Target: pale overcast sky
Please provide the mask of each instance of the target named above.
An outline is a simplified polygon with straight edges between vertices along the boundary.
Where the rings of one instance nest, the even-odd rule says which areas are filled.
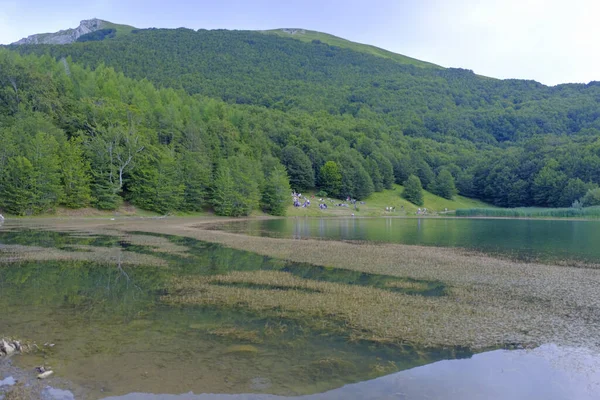
[[[597,42],[600,37],[600,0],[594,0],[315,0],[94,0],[0,0],[0,43],[7,44],[29,35],[76,27],[81,19],[98,18],[143,28],[150,27],[206,29],[245,29],[302,28],[325,32],[358,42],[371,44],[402,54],[448,67],[460,67],[474,70],[478,74],[500,78],[534,79],[548,85],[570,82],[587,82],[600,79],[600,53]]]

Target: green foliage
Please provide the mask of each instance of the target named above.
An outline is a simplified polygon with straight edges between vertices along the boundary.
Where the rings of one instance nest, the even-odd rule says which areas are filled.
[[[588,183],[584,183],[580,178],[576,178],[574,179],[569,179],[567,184],[562,191],[559,202],[559,207],[566,207],[570,206],[577,201],[581,201],[584,196],[591,190],[598,186],[593,184]],[[593,204],[595,205],[600,205],[600,204]]]
[[[80,208],[88,206],[91,201],[91,180],[89,164],[85,161],[80,140],[74,138],[64,143],[61,149],[61,181],[63,192],[61,203],[70,208]]]
[[[183,185],[183,197],[181,205],[182,209],[188,211],[200,211],[208,205],[210,200],[210,189],[212,185],[212,166],[208,158],[205,153],[187,151],[179,154],[179,171]]]
[[[435,182],[430,190],[433,193],[441,197],[451,200],[457,193],[457,191],[452,174],[446,169],[441,169],[438,174],[436,178]]]
[[[0,205],[4,211],[17,215],[28,215],[33,213],[35,209],[36,196],[35,185],[35,177],[36,173],[32,164],[27,158],[21,156],[17,156],[9,159],[3,172],[0,189]]]
[[[16,169],[7,169],[10,158],[25,157],[34,167],[32,198],[24,213],[46,212],[59,204],[83,208],[90,200],[97,208],[116,209],[125,197],[144,207],[166,212],[174,208],[196,212],[218,203],[215,167],[234,157],[243,157],[259,170],[252,179],[264,193],[263,178],[279,162],[286,167],[294,190],[304,190],[316,187],[334,196],[360,198],[416,175],[424,187],[435,191],[443,169],[453,176],[458,193],[504,207],[543,206],[568,206],[600,180],[600,84],[547,86],[530,81],[488,79],[460,69],[444,69],[317,33],[298,35],[299,40],[246,31],[138,30],[106,23],[104,29],[116,29],[116,38],[68,45],[22,46],[0,51],[0,181],[11,182]],[[229,207],[225,215],[245,215],[257,208],[260,194],[249,196],[251,207]],[[340,173],[322,177],[322,170],[328,161],[335,161]],[[173,182],[172,198],[160,195],[169,189]],[[230,179],[243,180],[232,170]],[[21,56],[32,52],[42,57]]]
[[[334,161],[327,161],[321,168],[319,172],[319,185],[322,189],[319,193],[324,191],[326,194],[316,194],[322,196],[327,196],[328,193],[331,196],[339,198],[341,194],[340,192],[342,185],[342,174],[339,165]]]
[[[298,191],[307,190],[314,187],[314,172],[311,161],[301,149],[295,146],[286,146],[282,151],[282,163],[286,168],[290,179],[290,183],[294,190]]]
[[[263,185],[263,178],[258,164],[255,162],[243,156],[233,156],[221,162],[218,167],[214,183],[213,194],[213,204],[215,212],[219,215],[236,217],[249,215],[259,204],[260,194],[259,187]]]
[[[369,175],[363,166],[363,158],[356,150],[352,149],[338,155],[336,162],[337,162],[340,167],[342,178],[342,182],[340,192],[342,196],[340,197],[348,197],[356,199],[365,199],[374,192],[374,185]]]
[[[402,197],[414,204],[419,206],[423,205],[423,190],[420,179],[414,175],[410,175],[404,183],[404,189],[402,193]]]
[[[379,166],[375,160],[371,157],[366,158],[366,170],[370,177],[373,183],[374,191],[377,192],[381,192],[384,188],[383,179],[379,170]]]
[[[165,214],[180,209],[184,198],[185,185],[182,181],[174,154],[167,149],[143,160],[132,174],[132,183],[129,187],[129,191],[128,196],[132,203],[144,209],[150,210]]]
[[[261,202],[263,211],[270,214],[280,216],[285,216],[290,199],[291,188],[289,183],[289,179],[287,175],[286,170],[283,166],[279,165],[274,167],[266,177],[262,194]]]
[[[600,205],[600,188],[593,188],[595,189],[591,189],[586,193],[582,199],[582,202],[585,207],[598,206]]]

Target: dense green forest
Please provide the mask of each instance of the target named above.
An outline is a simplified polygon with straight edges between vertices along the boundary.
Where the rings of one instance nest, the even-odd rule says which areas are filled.
[[[125,199],[143,208],[163,212],[178,210],[195,211],[210,207],[222,215],[246,215],[257,208],[275,214],[284,214],[291,190],[322,189],[332,196],[349,196],[362,199],[393,184],[418,179],[424,188],[448,198],[457,193],[503,206],[571,206],[600,184],[600,83],[547,86],[531,81],[499,80],[477,76],[472,71],[412,65],[345,48],[246,31],[207,31],[148,29],[112,38],[108,31],[74,44],[14,46],[0,52],[0,138],[5,145],[0,150],[0,209],[19,215],[49,211],[57,206],[115,208]]]

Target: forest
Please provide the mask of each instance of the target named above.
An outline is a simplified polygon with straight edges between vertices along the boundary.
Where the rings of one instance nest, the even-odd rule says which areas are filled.
[[[49,212],[59,206],[115,209],[125,200],[141,208],[159,212],[212,210],[221,215],[242,216],[259,209],[277,216],[285,213],[292,190],[317,189],[331,196],[364,199],[373,192],[408,182],[448,198],[457,193],[505,207],[562,207],[593,205],[600,200],[600,83],[570,84],[548,87],[532,81],[500,80],[479,76],[468,70],[415,66],[315,41],[307,42],[249,31],[207,31],[148,29],[117,37],[105,32],[69,45],[29,45],[0,49],[0,181],[0,209],[11,214],[26,215]]]

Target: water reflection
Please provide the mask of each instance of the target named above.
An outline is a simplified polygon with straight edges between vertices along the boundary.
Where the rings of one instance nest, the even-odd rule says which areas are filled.
[[[562,348],[552,345],[546,345],[532,351],[517,350],[513,351],[500,350],[479,354],[464,360],[446,360],[408,370],[365,382],[345,386],[325,393],[296,397],[284,397],[255,394],[231,395],[207,394],[197,395],[191,394],[173,395],[131,394],[124,396],[106,398],[105,400],[279,400],[289,399],[316,400],[352,399],[361,400],[379,399],[430,400],[508,400],[597,400],[600,396],[600,357],[584,349]]]
[[[462,349],[416,349],[410,346],[387,345],[358,340],[351,341],[343,323],[328,315],[314,317],[317,323],[309,324],[304,320],[237,307],[165,304],[160,298],[169,293],[171,279],[228,274],[234,271],[273,271],[292,275],[303,280],[363,286],[421,296],[444,296],[445,285],[434,281],[421,281],[278,260],[248,252],[226,248],[188,238],[140,233],[131,237],[24,229],[0,230],[0,245],[11,246],[11,258],[0,252],[0,289],[1,335],[9,335],[40,343],[57,344],[40,353],[21,355],[14,360],[25,370],[31,372],[36,365],[50,363],[57,373],[85,389],[92,399],[112,394],[117,395],[139,390],[177,392],[190,390],[223,393],[240,393],[251,389],[260,392],[293,395],[318,392],[446,358],[469,357],[472,353]],[[41,247],[49,259],[53,249],[62,249],[61,257],[70,251],[81,251],[107,247],[118,254],[151,254],[167,263],[161,266],[139,265],[121,265],[117,256],[112,260],[13,260],[26,254],[30,246]],[[280,286],[250,287],[257,291],[281,291]]]
[[[480,219],[454,218],[388,218],[297,218],[241,221],[215,225],[213,229],[258,236],[304,239],[314,238],[320,239],[371,241],[431,246],[458,247],[518,258],[524,260],[544,259],[557,260],[581,260],[591,262],[600,262],[600,248],[597,244],[600,221]]]

